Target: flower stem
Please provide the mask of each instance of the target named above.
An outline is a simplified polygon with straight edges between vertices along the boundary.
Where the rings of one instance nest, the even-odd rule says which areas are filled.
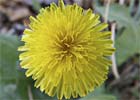
[[[104,20],[105,23],[107,23],[109,11],[110,4],[110,0],[107,0],[105,11]]]
[[[112,56],[111,55],[112,63],[112,71],[116,79],[119,79],[120,78],[117,67],[115,54],[114,52]],[[111,25],[112,37],[111,38],[114,44],[115,44],[115,35],[116,23],[114,23]],[[113,46],[114,48],[114,45]]]
[[[28,92],[29,100],[33,100],[33,95],[32,94],[30,84],[28,87]]]
[[[124,4],[125,0],[119,0],[119,4],[122,5]]]

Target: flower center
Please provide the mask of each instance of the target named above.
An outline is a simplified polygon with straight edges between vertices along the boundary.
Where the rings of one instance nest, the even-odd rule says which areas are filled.
[[[71,47],[70,44],[71,43],[63,43],[63,51],[69,51]]]

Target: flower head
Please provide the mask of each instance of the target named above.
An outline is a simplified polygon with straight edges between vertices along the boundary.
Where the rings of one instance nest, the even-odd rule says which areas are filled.
[[[32,76],[33,79],[36,80],[35,87],[40,87],[40,91],[45,91],[48,95],[53,96],[56,94],[59,99],[61,99],[64,97],[68,100],[71,96],[75,98],[79,96],[81,97],[85,96],[89,92],[94,90],[94,88],[102,84],[107,77],[108,67],[112,62],[105,57],[111,55],[114,50],[112,47],[112,41],[110,40],[111,32],[107,31],[101,31],[107,27],[107,23],[100,23],[99,19],[99,15],[93,14],[91,9],[85,11],[81,8],[77,4],[64,6],[63,0],[59,0],[59,5],[52,3],[49,7],[41,9],[40,14],[36,18],[30,17],[31,22],[29,26],[31,28],[25,30],[21,40],[25,42],[24,46],[19,47],[19,51],[25,51],[20,54],[21,67],[27,69],[26,76]]]

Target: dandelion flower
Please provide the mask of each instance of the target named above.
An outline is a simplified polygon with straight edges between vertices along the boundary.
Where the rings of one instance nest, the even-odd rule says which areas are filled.
[[[41,91],[43,91],[50,96],[57,95],[57,98],[60,99],[64,98],[69,99],[70,97],[77,98],[78,96],[82,97],[87,95],[88,93],[92,91],[98,86],[102,84],[107,78],[108,69],[111,62],[107,57],[111,55],[114,50],[112,47],[112,41],[110,40],[111,32],[107,31],[102,31],[107,27],[107,23],[100,23],[99,15],[93,14],[91,9],[84,11],[82,8],[75,4],[73,5],[69,5],[65,6],[62,0],[59,0],[58,6],[54,3],[51,4],[50,7],[42,8],[36,18],[30,16],[30,21],[29,28],[25,30],[21,40],[25,42],[24,46],[19,47],[18,51],[22,51],[19,58],[20,58],[21,62],[20,64],[22,68],[27,69],[26,74],[27,77],[31,76],[35,81],[35,87],[39,87]]]

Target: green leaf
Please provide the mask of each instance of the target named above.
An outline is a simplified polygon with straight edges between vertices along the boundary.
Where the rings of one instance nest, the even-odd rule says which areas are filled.
[[[20,99],[24,100],[28,100],[29,98],[29,92],[32,94],[33,99],[49,99],[56,100],[56,98],[53,99],[47,95],[41,92],[40,91],[40,90],[35,88],[33,80],[31,78],[27,78],[25,75],[25,70],[21,69],[18,65],[18,54],[17,49],[18,47],[21,43],[18,38],[18,37],[14,35],[0,34],[0,100],[22,100]],[[32,89],[29,91],[29,86]]]
[[[33,87],[32,88],[33,98],[37,99],[38,100],[46,100],[44,99],[51,100],[57,100],[57,98],[55,97],[51,97],[46,94],[42,93],[40,90]]]
[[[16,79],[16,69],[15,65],[16,67],[16,62],[18,58],[18,56],[16,50],[19,44],[18,45],[18,40],[16,36],[12,36],[12,37],[9,35],[5,35],[1,34],[0,37],[0,79],[3,80],[8,81],[12,81]],[[10,74],[9,72],[10,70]]]
[[[134,26],[128,27],[126,28],[122,34],[116,41],[116,49],[117,47],[116,52],[117,62],[119,65],[126,61],[127,59],[137,53],[140,53],[140,43],[139,45],[140,41],[140,29],[137,27],[140,27],[140,26],[138,26],[134,24],[132,25]]]
[[[116,97],[112,95],[106,94],[104,94],[96,95],[93,94],[89,96],[85,96],[84,98],[78,99],[81,100],[116,100]]]
[[[13,100],[22,98],[23,99],[28,99],[27,88],[26,90],[27,81],[24,76],[24,78],[19,77],[20,73],[21,75],[22,73],[23,72],[19,73],[20,68],[18,66],[17,68],[18,55],[17,48],[20,44],[20,42],[17,36],[14,35],[0,34],[0,89],[1,87],[0,92],[1,92],[0,95],[0,100]],[[21,84],[22,82],[22,86]]]
[[[16,96],[17,97],[19,96],[15,93],[17,88],[15,84],[6,84],[8,85],[4,84],[0,84],[0,100],[14,100]]]
[[[100,96],[96,96],[92,99],[87,99],[90,100],[116,100],[116,98],[114,96],[110,95],[98,95]]]
[[[132,16],[131,18],[129,8],[121,5],[115,4],[113,4],[110,6],[108,18],[111,21],[116,21],[118,25],[116,26],[118,26],[118,30],[122,29],[122,27],[124,27],[124,31],[121,33],[118,34],[122,34],[117,37],[117,38],[115,42],[116,52],[117,64],[120,65],[128,59],[137,53],[140,53],[140,38],[139,40],[140,36],[140,27],[139,29],[140,25],[139,24],[140,20],[138,20],[136,21]],[[97,11],[99,11],[103,16],[105,12],[105,7],[97,7]],[[118,32],[120,32],[119,30]]]
[[[110,5],[110,7],[108,17],[109,21],[116,21],[120,28],[121,27],[126,26],[127,27],[130,23],[131,25],[132,20],[130,14],[129,9],[127,8],[123,5],[115,4],[114,4]],[[96,6],[96,10],[104,16],[105,14],[105,9],[107,9],[103,6]]]
[[[116,100],[116,97],[111,94],[107,93],[104,87],[105,86],[101,86],[101,87],[96,88],[94,92],[93,90],[93,92],[88,94],[88,95],[83,98],[78,99],[81,100]]]

